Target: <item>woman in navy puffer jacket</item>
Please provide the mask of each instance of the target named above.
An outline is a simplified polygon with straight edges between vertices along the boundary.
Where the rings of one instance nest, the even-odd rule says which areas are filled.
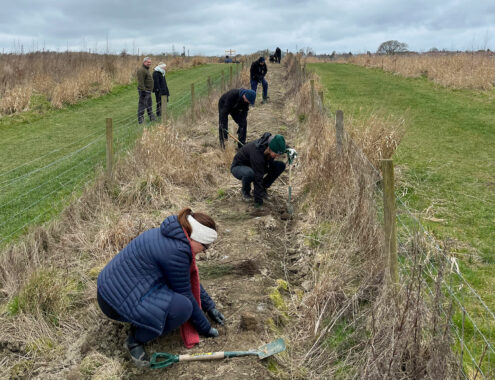
[[[196,331],[205,336],[218,336],[218,331],[212,327],[203,312],[207,312],[214,321],[223,325],[224,317],[216,308],[215,304],[200,284],[194,257],[196,253],[203,251],[217,238],[215,222],[207,214],[195,213],[186,207],[177,215],[169,216],[162,222],[161,226],[144,232],[132,241],[106,265],[98,277],[97,286],[98,290],[97,297],[101,309],[108,317],[119,321],[132,323],[126,345],[135,363],[140,366],[148,366],[149,360],[144,348],[145,343],[182,325],[181,330],[184,341],[188,348],[199,341]]]

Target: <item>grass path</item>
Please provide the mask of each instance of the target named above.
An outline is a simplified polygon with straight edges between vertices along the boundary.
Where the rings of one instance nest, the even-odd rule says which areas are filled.
[[[137,92],[135,84],[116,87],[110,94],[94,99],[90,99],[61,110],[50,110],[41,116],[33,112],[9,118],[0,118],[0,134],[2,138],[0,154],[0,244],[20,235],[29,225],[41,223],[56,215],[67,202],[70,194],[80,189],[87,180],[93,178],[95,167],[103,163],[105,155],[105,119],[109,117],[113,119],[115,148],[121,152],[133,142],[141,130],[137,123]],[[190,93],[191,83],[195,83],[197,96],[203,96],[207,91],[206,83],[209,75],[215,85],[220,83],[221,70],[228,72],[226,65],[217,65],[201,65],[190,69],[173,71],[167,74],[167,81],[171,94],[169,106],[169,115],[178,116],[190,103]]]
[[[372,112],[406,116],[407,131],[394,157],[395,163],[400,171],[396,194],[407,207],[422,218],[422,223],[440,239],[450,238],[453,242],[452,252],[459,260],[461,272],[491,309],[495,311],[495,295],[493,291],[495,284],[495,148],[495,101],[494,92],[480,92],[468,90],[454,90],[440,87],[425,79],[405,78],[378,70],[340,64],[313,64],[309,66],[321,77],[324,88],[326,101],[330,104],[332,110],[341,109],[348,115],[358,118],[365,118]],[[474,298],[467,298],[462,301],[480,323],[485,334],[493,337],[495,326],[485,321],[478,300]],[[461,317],[458,312],[453,318],[461,326]],[[481,352],[483,343],[475,350]]]

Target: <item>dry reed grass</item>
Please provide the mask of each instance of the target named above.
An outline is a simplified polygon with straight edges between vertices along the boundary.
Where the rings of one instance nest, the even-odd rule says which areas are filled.
[[[33,91],[30,86],[18,86],[11,91],[3,95],[0,99],[0,114],[8,115],[24,111],[28,109],[28,108]]]
[[[287,377],[300,379],[317,378],[415,379],[424,378],[455,378],[455,373],[449,343],[449,334],[446,329],[447,321],[441,319],[435,305],[443,301],[442,297],[428,301],[423,298],[421,272],[417,261],[404,276],[397,298],[391,297],[389,287],[384,286],[383,232],[377,217],[377,197],[375,193],[376,172],[369,163],[376,164],[380,158],[391,156],[404,131],[403,120],[394,117],[382,118],[375,114],[359,126],[350,118],[346,119],[346,125],[353,125],[353,135],[347,135],[340,150],[336,145],[333,122],[319,104],[311,111],[309,85],[301,78],[289,77],[290,81],[302,84],[292,99],[296,115],[305,115],[300,126],[305,132],[300,161],[304,190],[299,206],[308,216],[298,227],[307,232],[293,243],[310,250],[299,261],[306,261],[310,271],[301,280],[309,290],[302,295],[292,294],[289,314],[292,318],[287,334],[291,342],[289,356],[281,363],[289,369]],[[291,75],[302,75],[300,62],[290,62],[298,58],[290,55],[287,64]],[[367,154],[366,160],[361,153],[356,153],[358,148]],[[410,252],[413,258],[415,250],[411,247]]]
[[[419,54],[386,56],[372,55],[359,55],[347,57],[345,62],[373,68],[379,68],[389,72],[397,73],[406,77],[426,77],[436,83],[443,86],[455,88],[467,88],[485,90],[491,90],[495,84],[495,58],[492,54],[484,53],[455,53]]]
[[[28,109],[30,99],[33,94],[40,94],[50,101],[53,107],[59,108],[66,104],[73,104],[85,98],[109,92],[114,85],[129,84],[135,79],[135,73],[141,62],[141,57],[126,55],[118,56],[82,53],[70,53],[39,52],[28,54],[0,54],[0,115],[4,115],[22,112]],[[191,67],[211,62],[216,62],[216,58],[207,57],[152,56],[153,62],[163,61],[167,63],[167,70],[172,70]]]

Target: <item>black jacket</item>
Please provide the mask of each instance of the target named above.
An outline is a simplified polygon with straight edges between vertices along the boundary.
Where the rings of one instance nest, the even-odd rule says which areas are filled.
[[[167,84],[165,77],[161,72],[155,70],[153,73],[153,81],[154,85],[153,88],[153,92],[158,93],[165,96],[170,96],[169,90]]]
[[[281,49],[277,47],[275,51],[275,54],[273,54],[277,57],[278,57],[279,62],[280,61],[281,55]]]
[[[218,104],[220,118],[224,117],[226,118],[230,113],[235,120],[237,117],[241,119],[246,119],[249,109],[249,103],[246,102],[241,98],[240,93],[241,89],[232,89],[223,94],[220,98]]]
[[[254,172],[254,196],[255,202],[262,202],[262,197],[265,190],[263,184],[263,179],[264,175],[268,170],[269,165],[275,160],[264,154],[265,151],[268,146],[268,140],[271,135],[269,132],[265,132],[260,139],[248,143],[238,150],[233,160],[231,167],[242,165],[243,166],[247,166],[252,168]]]
[[[261,82],[267,72],[267,67],[266,63],[262,65],[261,66],[260,61],[261,57],[256,61],[255,61],[251,64],[250,73],[250,79],[258,82]]]

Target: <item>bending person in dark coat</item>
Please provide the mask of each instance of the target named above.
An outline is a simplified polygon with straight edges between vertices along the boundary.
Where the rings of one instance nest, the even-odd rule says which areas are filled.
[[[161,108],[162,96],[167,96],[167,103],[170,95],[165,76],[166,70],[166,63],[160,62],[155,68],[153,74],[153,84],[154,82],[153,92],[155,93],[156,103],[156,114],[159,118],[161,115]]]
[[[174,215],[167,217],[159,227],[144,232],[132,241],[104,267],[97,280],[97,298],[101,309],[109,318],[131,324],[130,332],[126,342],[126,346],[137,366],[149,366],[149,359],[144,348],[145,343],[181,326],[181,332],[187,348],[200,341],[197,333],[210,337],[218,336],[218,331],[212,327],[203,312],[207,312],[214,321],[223,324],[225,318],[216,308],[215,304],[200,284],[194,257],[197,253],[204,251],[217,237],[215,222],[207,214],[195,213],[187,208],[180,211],[178,216]],[[187,340],[192,334],[196,340],[189,345]],[[192,324],[182,325],[188,321]],[[188,335],[184,333],[186,326]]]
[[[287,148],[284,137],[280,135],[272,136],[269,132],[265,132],[261,138],[245,145],[240,149],[234,157],[231,167],[231,172],[233,176],[242,181],[242,196],[244,201],[248,202],[252,200],[251,191],[251,183],[254,183],[254,201],[255,207],[260,207],[263,203],[263,199],[268,196],[266,191],[285,169],[285,163],[274,159],[285,153]]]
[[[250,69],[250,79],[251,89],[256,92],[257,90],[258,83],[262,83],[263,93],[263,98],[262,103],[265,103],[268,98],[267,90],[268,92],[268,83],[264,78],[267,72],[267,66],[265,62],[265,57],[261,57],[252,63]]]
[[[221,96],[218,103],[219,115],[219,139],[221,148],[225,148],[224,140],[228,140],[228,115],[230,114],[238,126],[237,135],[240,142],[238,145],[239,148],[246,143],[247,125],[247,116],[249,109],[249,104],[254,104],[256,96],[255,91],[240,88],[230,90]]]

